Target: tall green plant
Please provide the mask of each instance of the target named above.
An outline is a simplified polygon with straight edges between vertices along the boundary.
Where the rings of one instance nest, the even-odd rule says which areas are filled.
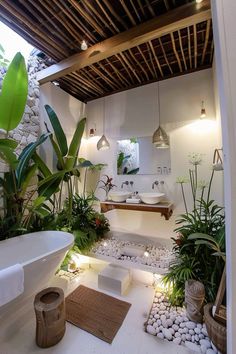
[[[177,238],[172,238],[174,242],[173,252],[175,252],[176,258],[163,280],[166,285],[171,284],[173,285],[170,295],[170,299],[173,304],[182,305],[184,298],[185,281],[191,279],[195,279],[203,282],[206,292],[206,301],[214,301],[221,278],[221,275],[224,267],[225,247],[225,223],[224,208],[220,207],[212,200],[210,200],[211,189],[214,175],[214,171],[212,171],[208,185],[203,181],[198,181],[198,166],[201,164],[202,160],[199,154],[191,154],[190,163],[195,167],[189,170],[190,184],[193,201],[193,209],[190,213],[186,202],[184,185],[187,181],[186,178],[179,178],[178,182],[181,186],[186,213],[181,215],[175,223],[179,226],[174,230],[177,234]],[[214,257],[217,255],[221,257]]]
[[[72,177],[76,178],[80,176],[79,168],[92,166],[91,162],[86,160],[79,164],[78,163],[78,158],[81,142],[85,127],[86,122],[86,118],[81,119],[78,123],[70,144],[68,147],[67,139],[59,120],[55,112],[49,105],[44,105],[53,129],[53,133],[50,137],[51,142],[57,159],[57,165],[58,173],[48,177],[40,184],[40,188],[48,188],[53,182],[59,185],[61,184],[60,189],[58,205],[58,210],[62,209],[62,189],[64,184],[67,185],[68,203],[68,218],[70,219],[72,215],[73,186]],[[47,125],[46,126],[48,132],[50,131]]]

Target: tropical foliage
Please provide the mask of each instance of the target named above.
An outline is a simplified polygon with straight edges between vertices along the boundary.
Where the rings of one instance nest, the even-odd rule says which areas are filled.
[[[175,304],[182,305],[184,298],[184,293],[185,281],[191,279],[199,280],[204,283],[206,294],[206,301],[214,302],[224,267],[225,255],[225,222],[224,209],[216,204],[210,197],[211,188],[214,174],[213,170],[208,184],[198,181],[198,167],[202,161],[198,154],[193,154],[190,160],[195,169],[189,171],[189,176],[190,186],[192,193],[194,207],[192,212],[188,212],[183,186],[188,180],[185,178],[179,178],[178,182],[181,186],[186,213],[181,215],[176,222],[178,226],[175,230],[177,237],[173,239],[174,245],[173,249],[176,255],[176,259],[170,268],[168,273],[164,278],[164,284],[171,284],[170,300]]]
[[[81,250],[89,247],[92,242],[103,235],[110,228],[107,219],[93,209],[91,205],[95,198],[85,196],[85,190],[82,196],[75,194],[75,186],[80,176],[82,168],[99,170],[105,165],[101,164],[95,165],[88,161],[79,157],[80,146],[86,122],[84,117],[78,123],[70,144],[69,145],[57,115],[49,105],[45,106],[51,125],[51,132],[46,124],[47,132],[42,134],[36,142],[28,144],[18,157],[15,153],[17,142],[7,136],[9,131],[16,128],[22,117],[26,103],[28,86],[27,72],[24,59],[21,54],[17,53],[10,65],[4,78],[0,100],[0,127],[5,133],[4,138],[0,139],[0,155],[5,171],[0,178],[0,185],[2,194],[3,206],[0,218],[0,234],[2,239],[33,231],[54,229],[68,230],[74,234],[77,248]],[[37,152],[38,147],[48,139],[50,139],[57,160],[56,171],[51,171]]]

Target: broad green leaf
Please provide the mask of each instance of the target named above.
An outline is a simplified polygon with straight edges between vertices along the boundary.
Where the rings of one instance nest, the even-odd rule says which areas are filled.
[[[62,128],[59,120],[56,114],[52,108],[48,105],[46,105],[44,106],[47,113],[52,126],[55,134],[58,145],[59,145],[62,156],[64,156],[66,155],[68,151],[67,140],[64,132]]]
[[[37,164],[33,164],[35,165],[30,166],[27,170],[25,174],[25,177],[21,185],[21,189],[20,196],[23,197],[26,191],[29,186],[31,179],[35,176],[37,169]]]
[[[64,160],[59,147],[56,141],[54,140],[52,135],[50,135],[50,140],[52,144],[53,148],[58,160],[58,163],[57,168],[60,170],[64,168],[65,167]]]
[[[40,184],[42,185],[38,187],[39,196],[44,196],[47,200],[50,199],[51,196],[58,191],[59,186],[62,180],[62,177],[56,177],[55,175],[53,179],[51,175],[50,181],[49,179],[46,183]]]
[[[37,153],[36,151],[32,156],[32,160],[37,164],[39,170],[42,174],[44,177],[48,177],[48,176],[52,175],[52,173],[45,163]]]
[[[24,178],[25,171],[32,157],[35,152],[37,147],[41,144],[48,138],[49,134],[50,133],[45,133],[47,134],[42,134],[38,140],[34,143],[32,143],[25,147],[25,148],[22,152],[19,157],[19,162],[16,170],[16,174],[18,187],[20,186]]]
[[[24,112],[25,107],[27,98],[28,86],[28,77],[24,57],[18,52],[15,56],[10,64],[6,74],[3,81],[2,90],[0,97],[0,128],[9,131],[16,128],[20,121]]]
[[[211,236],[206,234],[200,233],[195,233],[190,235],[189,235],[188,239],[191,240],[198,240],[200,239],[209,241],[217,245],[218,245],[217,241]]]
[[[8,147],[14,149],[16,148],[18,144],[15,140],[6,138],[7,139],[0,139],[0,150],[2,146]]]
[[[0,159],[2,160],[12,168],[12,169],[16,169],[18,164],[18,161],[15,154],[13,149],[7,146],[0,146]]]
[[[33,208],[37,208],[38,207],[44,203],[46,199],[44,196],[40,196],[36,198],[33,202]]]
[[[86,118],[84,118],[78,122],[77,127],[72,139],[69,149],[68,154],[65,165],[66,169],[70,169],[73,168],[76,162],[78,155],[81,143],[82,137],[84,132],[86,120]]]

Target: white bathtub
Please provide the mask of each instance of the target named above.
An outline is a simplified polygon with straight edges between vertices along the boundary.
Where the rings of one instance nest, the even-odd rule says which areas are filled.
[[[40,290],[48,286],[49,281],[52,278],[68,250],[72,247],[74,240],[74,236],[66,232],[54,231],[41,231],[5,240],[0,242],[0,270],[15,264],[19,263],[23,266],[25,279],[24,284],[24,293],[12,301],[0,308],[0,318],[9,311],[14,311],[27,302],[27,300]]]

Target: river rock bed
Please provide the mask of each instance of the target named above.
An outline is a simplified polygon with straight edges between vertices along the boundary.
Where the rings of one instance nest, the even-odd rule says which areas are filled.
[[[220,353],[211,341],[208,336],[205,324],[197,323],[190,321],[187,317],[185,308],[179,307],[171,306],[164,294],[164,293],[156,291],[152,307],[147,321],[145,324],[145,328],[146,332],[157,337],[174,343],[178,345],[182,345],[193,351],[204,354],[220,354]]]
[[[174,258],[172,251],[165,247],[159,247],[152,245],[144,245],[140,243],[135,243],[128,241],[121,240],[114,238],[103,240],[97,242],[92,249],[92,253],[99,255],[109,256],[114,258],[118,260],[123,260],[145,265],[157,268],[168,269],[170,264]],[[140,247],[140,249],[144,251],[142,256],[130,256],[122,255],[122,250],[125,246],[129,246]]]

